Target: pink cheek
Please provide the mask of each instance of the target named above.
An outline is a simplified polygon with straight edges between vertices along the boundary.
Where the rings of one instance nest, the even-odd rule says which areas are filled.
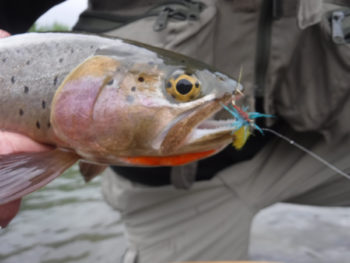
[[[74,80],[67,83],[65,85],[59,92],[60,93],[56,95],[51,116],[53,125],[58,133],[63,136],[72,140],[80,140],[85,136],[90,137],[91,135],[89,131],[91,129],[92,115],[94,105],[102,87],[103,87],[103,81],[98,78],[89,77],[82,79]]]
[[[133,121],[132,112],[134,101],[128,98],[129,94],[126,94],[116,87],[106,87],[100,94],[95,104],[93,115],[95,129],[99,136],[98,143],[104,147],[109,149],[122,150],[127,149],[132,142],[133,138]]]

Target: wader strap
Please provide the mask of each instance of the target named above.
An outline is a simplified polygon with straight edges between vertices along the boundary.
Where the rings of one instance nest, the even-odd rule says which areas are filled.
[[[171,182],[174,187],[178,189],[189,189],[192,185],[194,183],[197,171],[197,162],[192,162],[194,163],[187,164],[185,165],[172,167],[171,170],[170,176]]]
[[[272,12],[274,20],[277,20],[282,17],[291,17],[296,15],[297,14],[297,10],[299,3],[299,1],[293,0],[284,0],[278,1],[280,0],[274,0],[273,3],[273,8]]]

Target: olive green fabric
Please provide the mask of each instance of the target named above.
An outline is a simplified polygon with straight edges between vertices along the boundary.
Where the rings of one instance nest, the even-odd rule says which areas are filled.
[[[350,48],[349,44],[339,45],[333,43],[332,38],[331,25],[329,21],[329,13],[344,7],[330,4],[323,4],[320,8],[318,3],[316,10],[321,13],[316,15],[311,7],[303,11],[298,11],[299,24],[295,23],[294,17],[279,20],[274,22],[268,74],[265,97],[265,104],[268,112],[282,116],[293,128],[299,131],[314,131],[322,133],[330,143],[341,140],[349,133],[350,129],[349,115],[350,111],[350,91],[349,87],[350,79]],[[300,1],[305,4],[308,1]],[[305,5],[299,5],[301,9]]]
[[[334,1],[302,0],[266,1],[202,0],[206,5],[198,20],[182,20],[170,19],[165,29],[156,32],[152,29],[157,17],[147,17],[105,33],[112,36],[117,36],[135,40],[176,51],[204,61],[237,78],[243,66],[243,83],[246,95],[243,102],[253,110],[255,92],[260,89],[264,97],[266,112],[274,114],[288,123],[281,132],[315,152],[345,171],[350,172],[350,116],[350,44],[337,45],[332,40],[332,25],[328,17],[334,10],[341,10],[348,7],[340,5],[349,1]],[[350,205],[350,182],[291,145],[276,138],[252,159],[222,170],[212,180],[197,182],[188,190],[176,190],[173,186],[147,187],[133,183],[111,173],[107,173],[103,180],[103,192],[108,203],[122,214],[130,249],[126,254],[124,262],[157,263],[197,260],[232,260],[247,259],[250,223],[256,213],[265,207],[278,202],[285,201],[318,205]],[[146,7],[139,1],[121,1],[117,13],[132,13]],[[281,3],[270,11],[273,17],[265,19],[260,12],[272,3]],[[257,57],[266,59],[265,63],[257,66]],[[258,78],[257,69],[267,72]],[[109,1],[92,1],[95,5],[99,2],[113,2]],[[96,9],[103,10],[102,3]],[[258,30],[262,29],[264,33],[259,35]],[[266,45],[263,49],[258,43]],[[270,26],[267,31],[264,26]]]

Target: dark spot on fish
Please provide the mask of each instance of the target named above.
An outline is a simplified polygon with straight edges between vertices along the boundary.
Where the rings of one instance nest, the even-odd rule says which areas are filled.
[[[129,95],[127,96],[126,97],[127,102],[132,103],[134,101],[134,97]]]
[[[8,58],[3,58],[2,61],[3,62],[5,63],[7,59]]]
[[[95,47],[92,45],[91,44],[90,49],[93,49]]]
[[[16,53],[20,53],[20,50],[16,50]]]
[[[51,123],[49,121],[47,124],[48,129],[49,128],[51,127]]]
[[[180,62],[184,64],[186,63],[186,62],[183,58]]]
[[[154,61],[149,61],[148,64],[150,65],[154,65],[155,64]]]
[[[167,88],[171,88],[172,86],[171,82],[167,82]]]
[[[39,130],[40,128],[40,122],[38,120],[36,123],[36,126]]]
[[[56,75],[53,82],[54,86],[56,86],[57,82],[58,76]]]
[[[138,79],[139,82],[144,82],[144,78],[140,76]]]
[[[15,77],[13,76],[12,75],[11,80],[12,84],[16,83],[15,82]]]
[[[46,103],[43,99],[42,104],[42,108],[45,109],[46,107]]]
[[[74,49],[71,49],[71,54],[75,53],[74,52]]]
[[[195,84],[195,87],[198,88],[199,88],[199,84],[198,80]]]
[[[132,92],[136,91],[136,87],[134,85],[131,89],[131,91],[134,91]]]
[[[21,117],[24,113],[23,109],[19,109],[19,114]]]
[[[114,79],[113,78],[106,84],[108,85],[112,85],[114,83]]]
[[[30,61],[28,60],[26,63],[26,65],[30,65]]]
[[[59,63],[62,63],[63,62],[63,58],[60,58],[59,61]]]
[[[24,93],[28,94],[27,93],[29,92],[29,88],[26,86],[24,86]]]

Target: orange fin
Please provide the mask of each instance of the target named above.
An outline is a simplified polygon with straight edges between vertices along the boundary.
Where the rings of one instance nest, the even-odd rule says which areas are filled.
[[[80,161],[79,164],[80,172],[84,178],[85,182],[89,182],[90,181],[95,177],[102,173],[108,166],[104,165],[99,165],[86,162],[82,161]]]
[[[192,162],[195,161],[205,158],[214,154],[218,151],[216,150],[208,150],[208,151],[193,153],[187,153],[178,155],[168,156],[147,156],[125,157],[120,157],[121,160],[126,163],[138,166],[175,166],[187,164]]]
[[[47,184],[62,173],[76,162],[80,157],[74,153],[63,151],[55,148],[54,150],[41,152],[29,153],[19,153],[4,155],[0,155],[0,205],[10,202],[34,191]]]

